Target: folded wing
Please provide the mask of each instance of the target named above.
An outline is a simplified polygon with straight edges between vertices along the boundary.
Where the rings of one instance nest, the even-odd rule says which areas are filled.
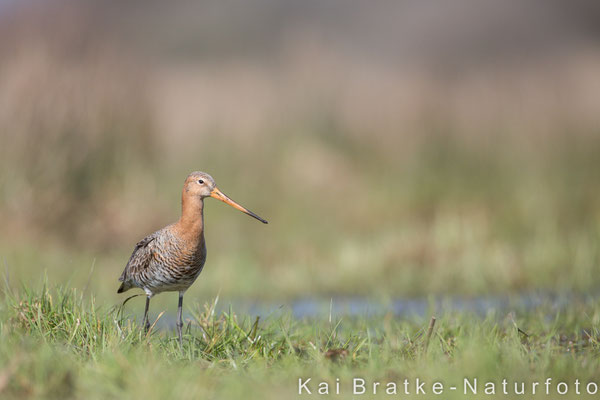
[[[151,243],[155,240],[155,234],[148,236],[137,243],[124,270],[119,279],[122,283],[117,292],[121,293],[129,289],[134,286],[130,280],[143,270],[147,268],[153,256]]]

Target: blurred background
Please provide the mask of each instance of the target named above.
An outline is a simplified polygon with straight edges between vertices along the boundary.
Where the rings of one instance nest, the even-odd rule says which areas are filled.
[[[45,273],[51,283],[68,283],[116,303],[119,276],[137,240],[179,218],[181,185],[189,172],[200,169],[211,174],[225,193],[271,222],[266,226],[214,200],[206,200],[208,261],[189,298],[200,302],[220,293],[221,298],[278,300],[309,297],[360,296],[383,298],[436,295],[480,296],[513,293],[589,293],[600,289],[600,2],[586,1],[531,0],[387,1],[365,2],[341,0],[107,1],[0,0],[0,263],[10,285],[38,283]]]

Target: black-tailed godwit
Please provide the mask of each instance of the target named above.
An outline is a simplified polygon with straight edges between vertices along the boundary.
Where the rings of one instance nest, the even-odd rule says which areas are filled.
[[[151,297],[161,292],[170,291],[179,291],[179,296],[177,322],[177,329],[180,345],[182,345],[182,308],[184,292],[194,283],[202,270],[206,260],[206,251],[203,214],[204,202],[205,197],[212,197],[222,201],[266,224],[267,221],[235,202],[225,195],[217,188],[213,178],[208,174],[198,171],[187,175],[182,192],[182,213],[178,221],[155,232],[138,242],[119,280],[122,283],[118,290],[118,294],[135,287],[143,289],[147,295],[144,316],[145,330],[149,329],[148,311]]]

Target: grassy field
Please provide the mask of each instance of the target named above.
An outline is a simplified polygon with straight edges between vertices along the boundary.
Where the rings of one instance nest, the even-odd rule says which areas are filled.
[[[82,399],[125,398],[161,399],[234,398],[278,399],[317,396],[320,382],[328,382],[330,396],[335,394],[336,378],[340,385],[338,398],[353,398],[353,378],[365,379],[367,398],[395,398],[384,393],[396,383],[399,396],[404,396],[404,380],[409,380],[408,393],[416,394],[416,378],[425,383],[423,399],[433,397],[433,383],[439,381],[444,385],[444,398],[463,398],[464,379],[478,378],[478,394],[483,397],[486,382],[493,382],[498,396],[502,394],[502,378],[507,380],[507,398],[517,397],[513,384],[524,384],[531,399],[532,384],[537,381],[539,398],[547,398],[544,383],[548,377],[552,379],[549,389],[552,398],[556,399],[559,382],[567,382],[569,392],[561,398],[582,398],[575,395],[575,380],[579,380],[583,398],[596,398],[586,394],[588,382],[600,383],[600,313],[597,300],[576,301],[567,309],[559,310],[543,305],[534,310],[517,309],[505,315],[492,310],[484,317],[462,312],[445,312],[439,315],[427,347],[428,317],[399,319],[393,316],[294,319],[286,310],[258,320],[251,315],[237,316],[234,309],[216,313],[212,305],[189,304],[190,317],[186,323],[183,349],[179,349],[174,330],[154,330],[146,336],[133,316],[119,306],[98,305],[92,296],[84,296],[77,290],[65,287],[48,288],[44,286],[37,289],[6,290],[0,304],[2,340],[0,344],[0,394],[3,399],[41,398]],[[376,395],[372,393],[372,382],[381,382]],[[305,383],[299,396],[299,378]]]
[[[405,318],[385,316],[297,319],[285,310],[257,321],[252,313],[215,312],[201,308],[219,295],[223,303],[273,301],[285,305],[297,299],[352,296],[383,301],[414,296],[512,296],[539,291],[568,298],[570,294],[589,295],[600,287],[600,185],[600,138],[584,130],[573,136],[560,132],[524,143],[519,138],[499,135],[483,140],[448,132],[427,134],[405,148],[402,136],[378,142],[336,131],[336,127],[315,128],[307,134],[291,136],[293,140],[269,134],[264,147],[249,147],[242,141],[212,138],[210,150],[202,147],[202,139],[164,159],[142,149],[125,161],[118,156],[122,144],[102,135],[89,139],[89,155],[80,160],[75,156],[83,145],[59,128],[56,138],[40,137],[38,141],[75,159],[55,167],[51,158],[22,163],[16,159],[27,150],[28,140],[14,140],[3,151],[1,206],[0,260],[8,281],[1,304],[0,398],[182,398],[297,398],[298,380],[310,378],[311,395],[305,392],[300,397],[316,396],[320,380],[330,383],[330,395],[339,377],[341,398],[352,398],[352,378],[381,382],[379,391],[363,398],[381,397],[387,382],[396,382],[400,394],[406,378],[414,395],[416,378],[427,382],[427,397],[432,396],[432,384],[439,379],[446,387],[443,398],[461,398],[464,377],[495,382],[498,395],[502,379],[531,385],[552,378],[551,395],[556,396],[558,382],[570,383],[566,398],[576,398],[574,382],[600,382],[599,301],[574,301],[559,311],[550,305],[505,314],[491,308],[486,318],[459,310],[432,311],[438,318],[428,349],[424,349],[429,316]],[[189,171],[201,168],[211,172],[224,192],[270,221],[268,227],[208,199],[206,209],[208,260],[205,270],[186,296],[185,306],[191,316],[182,352],[172,330],[156,329],[147,337],[137,326],[143,307],[139,297],[120,309],[124,297],[116,295],[117,280],[136,240],[178,218],[181,181]],[[161,295],[152,301],[152,316],[172,317],[175,312],[175,296]],[[47,290],[34,285],[46,273],[58,288]],[[105,156],[116,164],[104,170]],[[125,153],[136,148],[125,142]]]
[[[213,3],[149,1],[144,7],[104,1],[0,2],[0,271],[7,283],[0,288],[0,399],[43,398],[157,398],[282,399],[298,397],[298,378],[308,379],[314,397],[320,380],[342,384],[338,398],[351,398],[351,378],[398,383],[402,399],[404,379],[427,381],[427,398],[436,379],[447,387],[442,398],[462,398],[462,379],[540,383],[552,377],[551,395],[539,398],[556,398],[558,382],[570,383],[566,398],[575,398],[574,381],[600,383],[600,302],[593,297],[600,292],[600,48],[593,8],[555,2],[500,2],[492,7],[475,0],[433,7],[415,0],[370,6],[357,2],[226,1]],[[126,295],[117,295],[118,279],[136,242],[179,218],[182,183],[188,172],[208,171],[226,195],[270,221],[266,226],[214,200],[206,199],[205,215],[208,258],[201,276],[185,295],[186,333],[182,350],[169,323],[175,316],[176,295],[166,293],[152,299],[150,316],[159,321],[149,336],[139,329],[144,297],[137,297],[121,307]],[[382,304],[423,299],[429,310],[412,315],[388,313],[296,316],[292,305],[311,301],[329,303],[331,298]],[[438,306],[443,299],[469,300],[507,298],[510,305],[498,307],[492,302],[481,312]],[[536,293],[557,300],[526,307],[517,300]],[[258,317],[250,305],[263,302],[278,310]],[[427,328],[432,314],[438,318],[427,347]],[[380,397],[380,391],[355,398]]]

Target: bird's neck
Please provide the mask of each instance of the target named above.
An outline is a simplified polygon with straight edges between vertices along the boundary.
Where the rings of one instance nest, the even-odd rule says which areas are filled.
[[[191,240],[201,240],[203,237],[203,224],[204,226],[203,209],[204,203],[202,199],[195,196],[186,196],[185,193],[182,197],[182,214],[177,224],[181,235]]]

